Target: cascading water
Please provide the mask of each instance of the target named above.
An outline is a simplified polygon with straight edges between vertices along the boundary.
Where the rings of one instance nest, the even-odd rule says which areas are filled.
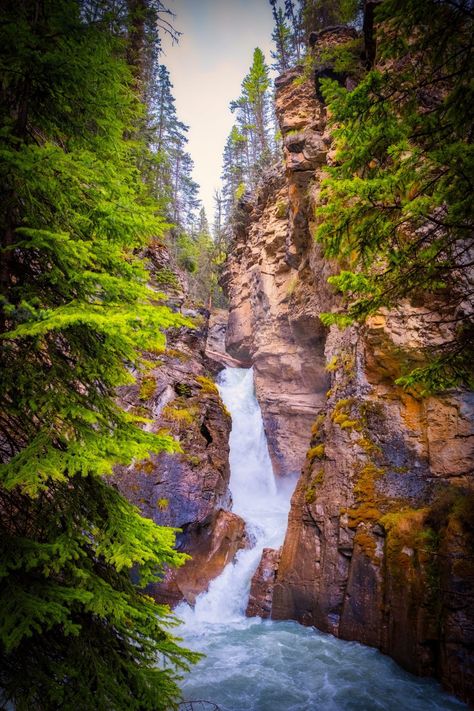
[[[244,518],[253,548],[240,551],[236,558],[196,601],[194,609],[183,603],[175,611],[184,623],[179,633],[189,647],[205,653],[205,657],[184,680],[182,687],[184,699],[207,699],[219,705],[222,711],[457,711],[466,708],[464,704],[444,693],[435,682],[410,675],[377,651],[354,642],[345,642],[293,622],[277,622],[245,617],[251,578],[257,566],[264,547],[279,548],[285,533],[292,485],[277,487],[273,475],[259,406],[255,396],[252,370],[227,368],[220,376],[219,392],[232,417],[230,443],[231,489],[233,497],[233,511]]]
[[[286,526],[291,488],[291,482],[277,490],[267,446],[260,409],[254,393],[253,370],[229,368],[222,373],[218,386],[222,399],[232,415],[232,429],[230,437],[230,461],[231,477],[230,486],[233,497],[233,511],[244,519],[252,547],[239,553],[235,562],[227,566],[221,575],[210,584],[209,591],[197,598],[194,610],[185,605],[178,608],[178,614],[186,621],[187,629],[209,623],[240,622],[246,619],[244,615],[247,603],[251,578],[258,564],[264,547],[278,547],[282,544]]]

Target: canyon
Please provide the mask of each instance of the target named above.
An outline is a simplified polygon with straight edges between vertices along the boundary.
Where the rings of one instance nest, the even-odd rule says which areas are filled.
[[[245,195],[239,203],[240,216],[222,279],[230,311],[188,313],[199,325],[171,335],[167,349],[143,380],[123,391],[120,401],[150,417],[156,432],[163,428],[177,436],[184,451],[180,454],[160,454],[144,467],[117,470],[115,484],[155,522],[180,528],[177,547],[193,556],[179,571],[170,571],[149,590],[158,601],[175,605],[183,600],[192,604],[248,541],[243,520],[232,511],[228,464],[230,417],[212,380],[224,366],[252,367],[273,469],[278,480],[298,474],[283,545],[278,549],[265,548],[252,580],[247,615],[299,622],[345,640],[355,640],[379,649],[414,674],[436,677],[462,699],[474,702],[474,430],[474,395],[461,389],[430,397],[394,384],[396,379],[420,359],[427,346],[448,340],[449,328],[440,322],[435,302],[403,303],[397,309],[381,311],[364,323],[343,329],[323,326],[318,314],[336,309],[340,298],[326,281],[336,270],[314,238],[322,181],[335,158],[326,109],[314,77],[300,65],[277,78],[275,106],[283,143],[284,162],[267,173],[255,195]],[[318,36],[318,47],[331,47],[353,35],[347,28],[331,28]]]
[[[326,283],[334,268],[313,238],[321,182],[334,158],[325,108],[314,81],[301,66],[276,79],[276,111],[284,143],[284,167],[270,176],[253,200],[242,202],[245,230],[237,234],[223,280],[231,301],[226,342],[228,353],[254,365],[256,385],[276,474],[302,469],[292,502],[287,533],[280,553],[268,551],[254,578],[252,590],[261,589],[261,606],[275,619],[294,619],[340,637],[378,647],[415,674],[439,676],[445,686],[466,699],[473,699],[474,588],[473,393],[454,390],[440,396],[425,397],[394,384],[407,364],[418,362],[425,347],[450,338],[432,303],[404,304],[394,311],[381,311],[362,326],[324,328],[317,314],[332,310],[339,298]],[[348,30],[335,28],[319,38],[319,45],[333,45],[346,37]]]
[[[232,422],[211,378],[223,367],[206,355],[207,338],[210,346],[219,347],[219,319],[209,327],[208,312],[187,303],[187,287],[185,274],[172,265],[179,278],[170,285],[154,282],[155,277],[171,266],[170,255],[164,245],[156,243],[150,247],[144,257],[149,261],[153,287],[167,294],[167,299],[185,315],[192,319],[192,327],[183,327],[170,333],[163,353],[146,355],[149,366],[145,373],[137,374],[136,384],[120,389],[120,403],[128,411],[145,418],[151,431],[171,433],[178,442],[182,451],[178,453],[160,452],[145,463],[116,468],[112,482],[146,516],[160,525],[178,529],[177,548],[190,556],[182,568],[168,569],[163,580],[150,585],[147,592],[160,602],[174,606],[183,599],[193,604],[197,595],[207,589],[210,580],[218,576],[240,548],[247,546],[244,521],[231,511],[232,501],[229,489],[229,438]]]

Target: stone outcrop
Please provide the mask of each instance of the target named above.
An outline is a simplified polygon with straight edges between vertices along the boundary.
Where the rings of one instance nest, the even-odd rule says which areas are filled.
[[[216,508],[209,516],[198,522],[193,522],[185,527],[182,534],[178,538],[178,546],[192,556],[183,567],[176,570],[168,570],[162,582],[153,591],[156,596],[172,605],[184,599],[190,604],[194,604],[196,597],[207,589],[210,581],[219,576],[227,564],[233,560],[238,550],[247,545],[244,520],[230,511]]]
[[[301,470],[307,446],[308,433],[315,413],[324,407],[329,380],[324,368],[325,330],[317,316],[324,302],[331,298],[325,289],[325,279],[320,266],[329,273],[321,261],[318,247],[311,237],[308,220],[308,191],[315,171],[325,163],[330,138],[324,131],[324,109],[316,103],[310,85],[295,85],[293,80],[300,74],[291,72],[277,82],[278,89],[276,107],[284,140],[286,171],[276,170],[267,176],[254,201],[242,203],[241,207],[248,229],[235,240],[227,262],[223,282],[229,296],[229,318],[226,339],[227,351],[235,358],[254,367],[256,390],[260,404],[274,470],[277,475],[284,475]]]
[[[273,592],[281,551],[280,549],[264,548],[259,565],[252,578],[248,604],[246,610],[246,616],[251,617],[271,618]]]
[[[245,367],[246,363],[234,358],[227,353],[225,345],[228,320],[228,311],[224,309],[214,309],[211,313],[209,318],[205,354],[209,363],[213,363],[217,373],[223,366],[238,367]]]
[[[449,334],[437,315],[436,304],[404,304],[397,310],[378,313],[363,327],[324,330],[317,314],[332,310],[337,298],[327,287],[327,278],[335,269],[322,255],[312,236],[322,177],[333,158],[325,108],[317,95],[315,82],[297,68],[277,79],[276,109],[283,137],[285,171],[272,173],[253,201],[246,201],[241,207],[246,216],[231,253],[225,278],[230,304],[227,346],[232,356],[254,364],[257,389],[276,473],[284,473],[305,463],[291,505],[288,530],[278,563],[276,554],[267,551],[253,581],[249,613],[280,619],[292,618],[338,636],[377,646],[413,673],[438,676],[448,689],[474,702],[474,506],[473,393],[453,390],[439,397],[423,397],[420,392],[403,390],[394,383],[407,366],[418,364],[426,347],[449,340]],[[338,42],[337,27],[318,41]]]
[[[206,356],[209,312],[186,308],[185,287],[173,278],[171,292],[168,284],[156,283],[156,289],[168,289],[170,301],[197,324],[195,328],[182,328],[168,334],[166,351],[157,355],[145,354],[151,366],[138,376],[135,384],[120,390],[120,401],[125,409],[149,420],[147,426],[151,431],[171,433],[180,444],[182,451],[178,453],[161,452],[143,463],[117,468],[113,481],[125,496],[140,508],[143,514],[159,524],[178,528],[177,545],[179,550],[193,556],[179,570],[168,570],[162,582],[150,585],[149,592],[158,601],[174,605],[183,599],[193,603],[197,595],[207,589],[209,583],[246,543],[244,521],[230,511],[232,502],[229,487],[229,439],[231,420],[210,377],[223,367]],[[158,244],[149,254],[153,267],[152,274],[161,275],[169,266],[167,251]]]
[[[333,376],[325,413],[315,419],[305,465],[293,498],[288,527],[274,588],[272,618],[279,619],[293,618],[338,636],[376,646],[414,673],[439,676],[447,687],[466,698],[473,698],[472,652],[474,637],[474,495],[472,488],[474,395],[460,392],[438,397],[421,398],[393,385],[403,359],[415,356],[406,343],[403,351],[394,348],[393,314],[380,315],[360,331],[350,329],[345,335],[332,331],[327,342],[327,356]],[[407,305],[402,321],[414,324],[417,316]],[[427,335],[418,331],[419,339]]]

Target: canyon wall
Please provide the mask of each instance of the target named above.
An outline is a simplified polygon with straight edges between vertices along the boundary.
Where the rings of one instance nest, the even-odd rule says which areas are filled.
[[[222,367],[218,361],[224,358],[222,342],[222,325],[227,315],[223,312],[209,324],[209,313],[187,304],[185,277],[170,261],[167,250],[160,244],[151,246],[146,256],[150,260],[152,284],[157,291],[167,291],[167,300],[194,322],[195,326],[168,332],[166,349],[160,354],[147,353],[148,369],[137,375],[136,384],[121,389],[120,400],[123,409],[150,420],[146,425],[151,431],[171,433],[180,444],[182,452],[153,454],[149,461],[115,469],[113,482],[125,496],[141,510],[142,514],[159,524],[178,528],[177,545],[179,550],[193,556],[181,568],[168,570],[162,582],[153,583],[147,591],[158,601],[174,605],[184,599],[192,604],[198,594],[206,590],[210,581],[221,573],[224,567],[246,543],[244,520],[230,511],[232,503],[229,487],[229,439],[231,421],[212,378]],[[177,275],[170,284],[160,282],[162,275],[173,272]],[[205,354],[209,337],[210,342],[212,359]]]
[[[257,395],[260,403],[272,461],[275,473],[280,476],[300,471],[305,455],[310,427],[316,413],[324,408],[329,379],[324,367],[325,361],[324,348],[326,333],[317,315],[331,298],[325,287],[328,270],[310,233],[309,224],[308,195],[316,170],[325,164],[330,138],[325,132],[324,108],[314,101],[312,88],[304,84],[293,86],[298,73],[291,72],[278,81],[277,108],[285,144],[286,170],[282,166],[267,174],[254,200],[242,200],[239,207],[242,223],[231,248],[223,278],[230,304],[226,343],[227,352],[245,365],[253,365]]]
[[[417,363],[425,346],[448,339],[449,334],[436,316],[436,303],[400,306],[398,310],[380,312],[364,326],[324,329],[317,314],[331,310],[337,299],[327,285],[327,278],[334,270],[313,238],[321,181],[333,157],[325,110],[314,80],[299,67],[277,79],[276,110],[283,138],[284,166],[270,173],[255,196],[240,203],[242,218],[227,264],[224,282],[231,302],[226,344],[231,356],[254,367],[256,384],[275,472],[281,475],[303,468],[292,502],[289,524],[281,554],[267,550],[253,581],[249,613],[281,619],[291,618],[344,638],[376,646],[416,674],[438,676],[447,688],[474,702],[474,596],[473,393],[453,390],[439,397],[423,397],[393,384],[406,365]],[[353,31],[336,29],[319,38],[319,45],[338,43]]]

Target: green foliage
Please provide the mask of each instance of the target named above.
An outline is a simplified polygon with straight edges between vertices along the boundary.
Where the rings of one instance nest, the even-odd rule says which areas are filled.
[[[303,70],[302,74],[293,80],[293,84],[297,86],[301,86],[306,82],[310,82],[313,80],[313,76],[316,63],[316,60],[314,56],[311,52],[307,52],[302,62]],[[291,135],[291,132],[289,132],[285,135]]]
[[[406,299],[434,304],[452,335],[443,347],[426,351],[426,367],[420,368],[398,381],[404,385],[421,384],[426,392],[464,384],[473,385],[472,361],[469,357],[474,327],[467,305],[471,292],[469,277],[470,260],[468,255],[473,221],[471,192],[474,175],[473,151],[469,143],[472,130],[472,64],[469,60],[472,19],[466,10],[451,3],[430,1],[422,5],[412,0],[384,0],[379,8],[379,52],[385,63],[369,72],[354,90],[349,92],[329,80],[323,81],[323,90],[331,110],[337,147],[337,159],[324,186],[317,238],[323,244],[326,256],[340,260],[342,271],[329,281],[343,294],[344,304],[340,313],[321,315],[325,325],[336,323],[343,327],[353,321],[362,321],[382,307],[398,306]]]
[[[304,498],[306,503],[310,505],[313,504],[316,500],[317,493],[324,483],[324,469],[320,468],[314,475],[311,480],[310,484],[305,492]]]
[[[139,396],[140,400],[150,400],[153,396],[156,390],[156,383],[155,378],[151,375],[146,375],[141,381],[140,385]]]
[[[219,393],[218,389],[214,382],[208,378],[204,376],[196,376],[196,382],[200,385],[201,391],[207,394],[218,395]]]
[[[196,422],[196,418],[198,414],[199,409],[197,405],[187,405],[178,398],[171,403],[165,406],[162,411],[163,418],[170,420],[176,424],[178,428],[182,427],[187,428],[191,425]]]
[[[315,459],[315,458],[319,459],[323,459],[325,454],[325,448],[324,444],[319,444],[314,447],[310,448],[307,452],[306,457],[311,461]]]
[[[190,229],[194,221],[198,204],[198,184],[192,179],[193,163],[190,155],[186,150],[188,126],[178,120],[172,86],[167,68],[158,61],[156,48],[150,60],[149,77],[147,92],[147,118],[145,127],[142,131],[148,150],[141,160],[141,172],[154,197],[158,200],[169,219],[182,231]]]
[[[417,390],[421,396],[426,396],[434,392],[441,391],[457,387],[463,383],[474,390],[474,378],[472,374],[472,350],[464,346],[460,351],[434,357],[426,366],[415,368],[408,374],[397,378],[396,383],[409,390]]]
[[[222,251],[222,245],[219,241],[219,229],[214,239],[210,233],[210,229],[204,208],[201,208],[197,230],[190,233],[181,233],[177,240],[177,259],[179,266],[188,272],[188,292],[191,298],[198,304],[207,308],[213,304],[223,306],[223,294],[218,282],[220,267],[224,259],[224,255]]]
[[[251,106],[255,107],[256,118],[258,119],[257,113],[261,108],[264,96],[270,85],[268,70],[263,52],[257,47],[254,51],[252,65],[248,74],[244,79],[242,86],[243,92],[248,101]]]
[[[239,202],[244,195],[246,191],[246,186],[244,182],[240,182],[235,191],[235,200]]]
[[[276,205],[276,207],[275,214],[278,219],[284,219],[287,217],[288,211],[288,204],[287,202],[283,200],[279,200]]]
[[[303,25],[307,39],[311,31],[318,31],[330,26],[342,24],[347,24],[355,21],[361,9],[362,3],[358,0],[306,0],[304,3],[303,18]]]
[[[335,372],[339,367],[338,358],[335,354],[327,364],[326,363],[325,370],[328,372]]]
[[[6,2],[0,33],[0,65],[2,73],[0,223],[2,262],[0,277],[0,390],[3,404],[0,420],[0,608],[0,705],[12,701],[18,711],[171,709],[179,696],[176,670],[195,660],[197,656],[179,647],[168,629],[176,623],[168,609],[155,603],[140,591],[169,565],[180,565],[185,557],[173,550],[175,532],[145,519],[105,480],[115,466],[146,459],[151,452],[176,451],[177,444],[166,434],[150,434],[137,425],[143,419],[123,411],[116,403],[116,386],[133,383],[132,371],[142,368],[140,352],[163,350],[165,329],[188,323],[163,305],[156,305],[157,293],[147,288],[148,273],[136,255],[152,236],[160,236],[167,225],[157,212],[135,163],[143,148],[132,136],[143,112],[132,91],[132,75],[123,58],[125,45],[111,34],[112,21],[87,23],[73,0],[49,0],[43,4]]]
[[[241,96],[230,104],[231,109],[236,115],[236,123],[233,127],[227,140],[223,157],[223,198],[225,218],[228,226],[233,226],[238,222],[239,202],[247,188],[251,190],[255,189],[264,169],[270,164],[273,156],[270,138],[273,132],[271,127],[270,84],[269,68],[266,64],[263,52],[258,47],[254,50],[252,64],[248,73],[243,79]]]
[[[288,69],[293,64],[295,59],[294,40],[292,30],[286,21],[285,15],[282,8],[277,6],[276,0],[269,0],[272,7],[272,12],[275,25],[272,34],[272,39],[275,45],[275,50],[271,54],[274,63],[271,67],[280,73]]]
[[[174,387],[175,390],[178,395],[179,396],[187,398],[192,396],[192,389],[188,384],[184,383],[176,383]]]
[[[163,268],[155,273],[154,277],[155,281],[158,285],[163,287],[164,289],[173,291],[179,289],[179,283],[175,272],[168,268]]]
[[[318,58],[320,62],[330,64],[333,69],[337,72],[350,74],[352,77],[362,79],[362,70],[361,56],[363,48],[363,43],[362,38],[357,38],[326,48],[320,52]]]

